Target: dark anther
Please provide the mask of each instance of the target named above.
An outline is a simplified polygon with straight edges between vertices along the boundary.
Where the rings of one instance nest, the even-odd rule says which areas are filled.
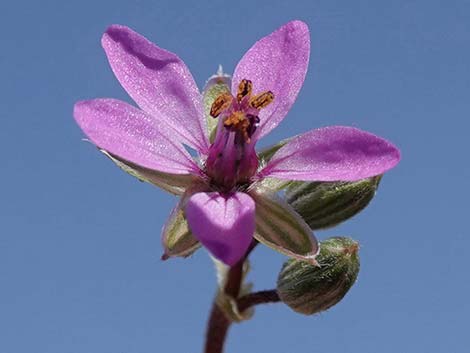
[[[264,108],[274,101],[274,95],[271,91],[267,91],[262,93],[255,96],[250,99],[250,106],[256,109],[260,109]]]
[[[242,99],[246,96],[250,96],[251,95],[253,84],[252,86],[252,81],[245,79],[243,79],[240,83],[238,88],[237,97],[237,101],[240,103]]]
[[[248,136],[251,137],[254,133],[259,125],[260,120],[259,117],[254,115],[248,114],[247,116],[248,120],[249,118],[250,126],[248,130]]]

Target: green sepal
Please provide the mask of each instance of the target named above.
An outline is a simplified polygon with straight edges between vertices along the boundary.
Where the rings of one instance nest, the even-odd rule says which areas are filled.
[[[275,193],[281,191],[287,187],[289,186],[292,181],[288,180],[273,178],[266,177],[256,182],[253,186],[254,189],[261,193]]]
[[[142,167],[113,155],[102,149],[99,150],[104,154],[120,168],[127,173],[143,182],[147,182],[159,187],[166,191],[175,195],[182,195],[188,187],[197,182],[197,178],[190,174],[173,174],[160,172]]]
[[[211,107],[214,101],[217,97],[223,93],[230,93],[231,80],[231,76],[223,73],[222,67],[219,66],[218,72],[214,75],[209,78],[205,85],[203,90],[203,94],[204,114],[206,118],[206,122],[209,139],[212,144],[215,138],[215,133],[218,120],[217,118],[213,118],[210,114]]]
[[[317,258],[319,266],[313,266],[307,263],[293,259],[285,262],[278,277],[277,286],[277,291],[282,301],[292,309],[297,312],[307,315],[312,315],[328,309],[338,303],[346,294],[355,282],[359,273],[360,265],[358,253],[359,244],[350,238],[338,237],[334,237],[321,242],[320,247],[320,252]]]
[[[313,230],[322,229],[332,227],[354,216],[366,207],[375,195],[377,189],[382,175],[373,177],[353,182],[291,182],[286,189],[286,197],[287,201],[302,217],[311,228]]]
[[[254,236],[256,240],[287,256],[308,262],[312,264],[316,264],[315,257],[318,252],[318,244],[309,227],[293,209],[292,207],[275,195],[252,192],[250,194],[256,202],[256,209],[255,216],[256,228]]]
[[[277,151],[290,141],[293,137],[286,139],[279,142],[273,145],[267,147],[258,152],[258,157],[261,163],[266,164],[273,156]]]
[[[182,208],[182,200],[172,212],[162,232],[162,245],[164,249],[164,253],[162,256],[162,260],[166,260],[172,257],[187,257],[193,254],[201,245],[197,239],[192,234],[190,230]]]
[[[261,192],[275,192],[280,191],[288,186],[292,182],[289,180],[279,179],[267,177],[263,179],[254,185]],[[264,168],[276,152],[282,147],[289,142],[293,137],[283,140],[276,144],[263,149],[257,153],[260,165],[260,169]]]

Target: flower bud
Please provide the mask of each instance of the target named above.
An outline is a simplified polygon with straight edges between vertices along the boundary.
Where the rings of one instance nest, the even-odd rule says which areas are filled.
[[[340,237],[333,237],[320,243],[320,252],[316,259],[317,259],[319,266],[315,266],[303,261],[292,259],[285,262],[278,277],[277,286],[278,293],[282,301],[292,309],[297,312],[307,315],[311,315],[328,309],[336,304],[343,298],[354,283],[356,279],[360,268],[358,252],[359,244],[350,238]]]
[[[367,206],[374,196],[380,182],[381,176],[369,178],[353,182],[294,182],[290,184],[286,190],[286,197],[288,202],[302,217],[311,228],[313,230],[328,228],[336,225],[354,216]]]

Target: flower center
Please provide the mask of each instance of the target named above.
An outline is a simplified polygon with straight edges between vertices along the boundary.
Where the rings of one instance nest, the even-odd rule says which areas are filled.
[[[224,127],[233,132],[238,132],[246,143],[250,143],[250,139],[259,124],[259,119],[258,114],[261,109],[269,105],[274,99],[274,95],[270,90],[256,95],[252,95],[253,85],[250,80],[244,79],[239,83],[236,99],[229,93],[224,93],[218,96],[214,101],[210,110],[210,114],[214,119],[224,114],[223,121]]]
[[[260,121],[258,115],[261,110],[274,101],[274,94],[270,91],[262,92],[253,96],[253,82],[244,78],[239,84],[236,97],[229,93],[223,93],[214,100],[210,110],[211,117],[219,119],[214,142],[211,146],[206,164],[206,172],[212,183],[223,189],[230,190],[237,186],[248,183],[250,179],[255,173],[258,167],[258,159],[254,147],[256,140],[252,139]]]

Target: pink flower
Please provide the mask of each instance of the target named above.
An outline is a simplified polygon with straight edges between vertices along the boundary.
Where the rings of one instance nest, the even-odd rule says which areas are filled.
[[[246,252],[253,238],[291,256],[313,261],[319,247],[307,224],[294,212],[292,208],[267,187],[266,180],[353,181],[381,174],[395,166],[399,160],[399,151],[390,143],[376,136],[352,127],[335,126],[313,130],[291,139],[273,155],[267,163],[260,161],[255,150],[256,142],[277,126],[284,118],[295,100],[304,80],[309,60],[310,42],[308,27],[301,21],[292,21],[257,42],[241,59],[234,72],[231,89],[222,92],[211,102],[209,115],[205,114],[203,99],[188,68],[175,54],[160,48],[127,27],[112,25],[103,36],[102,43],[110,64],[117,78],[139,108],[118,100],[107,98],[77,102],[74,109],[75,119],[90,140],[123,168],[138,176],[182,197],[163,232],[167,256],[188,255],[202,243],[214,257],[229,265],[235,264]],[[211,144],[209,137],[208,119],[216,119],[215,136]],[[178,249],[168,249],[167,241],[179,240]],[[191,156],[184,146],[197,150],[197,159]],[[216,82],[229,81],[225,76],[215,77]]]

